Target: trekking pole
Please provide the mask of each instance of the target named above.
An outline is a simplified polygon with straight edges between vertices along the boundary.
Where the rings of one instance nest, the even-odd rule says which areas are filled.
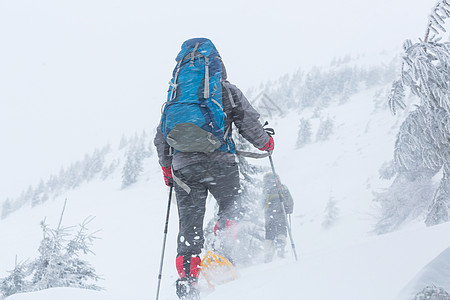
[[[171,201],[172,196],[173,186],[170,187],[169,196],[166,218],[165,223],[164,234],[162,250],[161,257],[160,266],[159,271],[157,288],[156,299],[157,300],[159,299],[160,283],[161,283],[162,273],[163,264],[165,251],[165,247],[168,229],[170,211]]]
[[[291,228],[290,224],[288,221],[288,219],[284,205],[282,195],[281,188],[278,181],[278,178],[275,171],[273,160],[271,155],[270,154],[269,158],[273,174],[277,188],[280,201],[283,214],[284,214],[286,225],[288,232],[294,256],[296,261],[298,260],[294,242],[293,240]]]

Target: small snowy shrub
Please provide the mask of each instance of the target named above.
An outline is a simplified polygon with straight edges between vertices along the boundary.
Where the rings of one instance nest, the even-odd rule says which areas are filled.
[[[337,202],[332,196],[329,200],[325,209],[325,213],[323,222],[322,223],[322,228],[327,229],[333,226],[336,222],[339,216],[339,209],[337,206]]]
[[[427,286],[420,292],[414,297],[414,300],[450,300],[450,296],[443,288],[432,286]]]
[[[26,281],[26,277],[30,275],[30,272],[28,264],[20,262],[18,265],[16,257],[16,262],[14,270],[9,271],[10,275],[0,280],[0,299],[2,299],[16,293],[19,293],[24,291],[29,290],[29,282]]]
[[[17,264],[7,277],[0,279],[0,299],[16,293],[28,292],[57,287],[69,287],[82,288],[96,290],[100,290],[102,288],[91,282],[101,279],[94,271],[96,270],[88,263],[80,258],[81,254],[85,254],[93,253],[90,249],[95,238],[94,233],[88,233],[87,225],[93,220],[93,217],[86,218],[79,226],[78,230],[74,230],[74,226],[70,227],[62,227],[61,222],[63,214],[61,214],[60,223],[56,229],[50,228],[43,219],[41,226],[43,233],[43,237],[38,250],[40,254],[39,257],[29,262]]]
[[[316,141],[324,141],[328,140],[331,134],[333,133],[334,129],[334,120],[328,117],[327,119],[321,121],[319,128],[316,134]]]
[[[297,138],[296,144],[296,148],[298,149],[312,142],[312,133],[311,122],[308,120],[302,118],[300,121]]]

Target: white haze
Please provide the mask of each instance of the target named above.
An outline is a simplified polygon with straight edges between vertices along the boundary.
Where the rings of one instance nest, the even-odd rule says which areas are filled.
[[[416,39],[423,34],[427,16],[434,2],[430,0],[368,1],[355,0],[337,1],[239,1],[235,0],[217,3],[203,0],[188,4],[184,1],[115,1],[97,0],[93,1],[25,0],[6,0],[0,2],[0,129],[0,203],[7,197],[14,198],[29,185],[36,186],[40,180],[109,141],[116,141],[123,133],[130,134],[145,129],[152,130],[156,124],[176,54],[183,40],[200,36],[211,38],[218,48],[227,66],[230,79],[245,91],[265,81],[300,68],[306,69],[314,65],[328,64],[331,59],[349,54],[355,56],[365,53],[377,53],[384,50],[399,49],[405,38]]]

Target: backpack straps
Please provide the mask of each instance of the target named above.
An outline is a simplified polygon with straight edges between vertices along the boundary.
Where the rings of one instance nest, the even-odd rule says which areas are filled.
[[[176,96],[176,90],[178,85],[177,82],[180,68],[182,60],[180,60],[177,65],[176,70],[176,72],[172,83],[172,80],[169,81],[169,85],[172,87],[170,99],[169,101],[173,100]]]
[[[188,194],[190,194],[191,190],[191,188],[174,174],[176,172],[172,172],[172,176],[174,181],[178,185]]]
[[[208,99],[210,94],[209,91],[209,58],[205,56],[204,55],[205,63],[205,68],[204,93],[204,98],[207,99]]]
[[[199,45],[198,41],[195,46],[191,52],[186,55],[181,59],[179,61],[177,65],[177,70],[174,77],[174,82],[169,82],[170,85],[174,88],[176,88],[177,84],[178,75],[181,63],[182,62],[186,59],[190,59],[190,66],[194,66],[194,61],[195,57],[203,57],[205,62],[205,70],[204,91],[204,95],[203,95],[205,99],[208,99],[210,95],[209,86],[209,57],[206,56],[197,51]],[[173,93],[170,99],[173,99]]]
[[[194,66],[194,63],[195,53],[198,47],[199,43],[200,42],[197,42],[193,50],[190,54],[191,59],[190,60],[190,66]]]
[[[269,156],[273,153],[271,152],[256,153],[252,152],[236,150],[236,155],[244,157],[254,158],[257,159],[264,158]]]
[[[232,108],[235,108],[237,106],[233,98],[232,93],[230,89],[225,82],[226,81],[222,81],[222,85],[227,91],[228,97],[230,101]]]

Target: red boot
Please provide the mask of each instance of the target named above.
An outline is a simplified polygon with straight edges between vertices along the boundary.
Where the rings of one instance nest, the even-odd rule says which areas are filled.
[[[186,255],[184,256],[178,256],[176,259],[176,266],[178,273],[180,277],[176,283],[176,293],[179,298],[183,300],[200,300],[200,293],[198,287],[198,278],[200,274],[200,266],[201,260],[199,256],[194,256]]]

